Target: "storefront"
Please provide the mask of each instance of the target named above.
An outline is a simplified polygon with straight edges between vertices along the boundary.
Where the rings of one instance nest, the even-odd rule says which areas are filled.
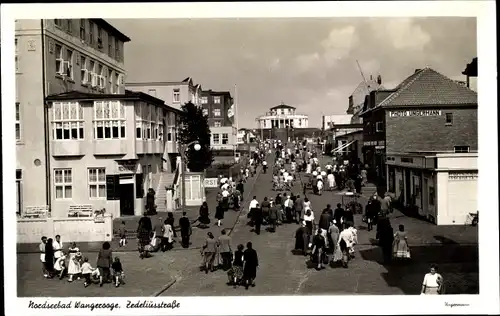
[[[438,225],[444,225],[465,224],[468,214],[477,211],[477,154],[451,154],[438,154],[433,156],[413,155],[389,155],[386,160],[387,186],[390,192],[394,193],[400,205],[414,209],[419,215]]]
[[[366,141],[362,144],[364,145],[362,149],[363,153],[363,158],[364,164],[368,166],[368,176],[370,181],[380,184],[386,184],[387,177],[386,170],[385,147],[385,141]]]

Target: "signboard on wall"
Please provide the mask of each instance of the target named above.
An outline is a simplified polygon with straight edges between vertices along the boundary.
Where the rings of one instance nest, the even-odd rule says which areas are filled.
[[[204,181],[204,187],[207,188],[218,188],[218,178],[205,178]]]
[[[393,118],[400,117],[426,117],[441,116],[441,110],[398,110],[394,111],[389,111],[389,117]]]
[[[118,169],[120,173],[136,173],[137,167],[137,163],[135,162],[118,162]]]

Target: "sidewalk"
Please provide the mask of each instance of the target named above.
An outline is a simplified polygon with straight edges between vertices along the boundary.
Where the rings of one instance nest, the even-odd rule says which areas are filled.
[[[138,248],[136,236],[137,225],[140,218],[139,216],[131,216],[133,217],[118,218],[114,219],[113,225],[114,237],[111,243],[111,248],[115,252],[136,252]],[[222,227],[213,226],[213,229],[201,229],[193,226],[193,233],[191,237],[191,241],[192,247],[186,249],[180,246],[180,237],[178,223],[179,218],[182,216],[181,211],[174,211],[175,224],[174,228],[179,236],[175,239],[173,251],[181,250],[194,249],[201,247],[206,238],[206,234],[209,230],[218,238],[222,229],[231,230],[239,217],[240,213],[229,209],[225,214]],[[256,175],[248,179],[244,186],[244,200],[241,209],[242,212],[250,200],[250,196],[252,189],[258,178],[260,173],[260,168],[258,168]],[[209,207],[211,222],[212,225],[217,222],[212,218],[215,214],[217,189],[208,189],[206,192],[206,201]],[[79,242],[77,245],[81,252],[87,253],[92,252],[98,252],[102,246],[102,242]],[[122,221],[124,221],[128,232],[127,237],[128,244],[124,247],[119,247],[119,238],[117,234],[118,229]],[[29,243],[31,244],[17,244],[17,254],[30,253],[39,253],[38,244]],[[186,207],[187,216],[192,223],[199,217],[199,206],[194,207]],[[168,213],[160,213],[150,217],[153,224],[158,223],[161,216],[163,222],[166,218]],[[72,240],[65,240],[63,235],[62,240],[66,248]]]

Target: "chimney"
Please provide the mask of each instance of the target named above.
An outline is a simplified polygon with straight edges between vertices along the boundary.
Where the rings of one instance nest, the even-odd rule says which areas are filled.
[[[415,69],[415,73],[416,73],[422,70],[423,69]]]
[[[377,82],[380,86],[382,83],[382,79],[380,75],[379,74],[377,78]]]

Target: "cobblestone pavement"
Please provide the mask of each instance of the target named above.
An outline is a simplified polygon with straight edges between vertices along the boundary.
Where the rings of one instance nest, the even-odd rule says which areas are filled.
[[[355,218],[359,243],[356,248],[356,257],[350,264],[348,269],[328,267],[320,272],[310,268],[305,257],[292,255],[296,224],[286,224],[279,227],[276,233],[263,232],[257,237],[246,224],[246,209],[239,218],[232,235],[233,249],[237,244],[252,241],[258,253],[260,265],[257,272],[256,287],[248,289],[228,287],[226,272],[218,271],[207,274],[200,272],[201,255],[198,249],[160,253],[147,260],[139,260],[136,253],[119,253],[127,272],[127,284],[117,289],[107,285],[102,288],[95,286],[85,289],[79,285],[57,280],[45,280],[40,276],[38,254],[26,255],[18,263],[18,294],[25,296],[150,296],[175,277],[176,283],[161,295],[168,296],[252,295],[335,294],[419,294],[422,280],[431,263],[437,263],[446,282],[447,293],[478,294],[478,261],[477,228],[466,226],[438,226],[405,216],[397,211],[390,215],[394,227],[401,223],[406,227],[413,259],[408,264],[384,266],[381,262],[381,253],[377,246],[372,245],[375,233],[367,231],[360,215]],[[335,192],[326,192],[321,196],[308,194],[317,218],[327,202],[333,206],[341,202],[341,196]],[[272,191],[271,174],[261,174],[251,193],[260,199],[277,195]],[[218,234],[221,228],[214,227],[206,230]],[[301,190],[298,185],[292,191],[300,194]],[[226,215],[225,226],[230,224],[230,219]],[[366,201],[361,197],[359,201],[364,205]],[[193,242],[193,247],[199,246]]]

